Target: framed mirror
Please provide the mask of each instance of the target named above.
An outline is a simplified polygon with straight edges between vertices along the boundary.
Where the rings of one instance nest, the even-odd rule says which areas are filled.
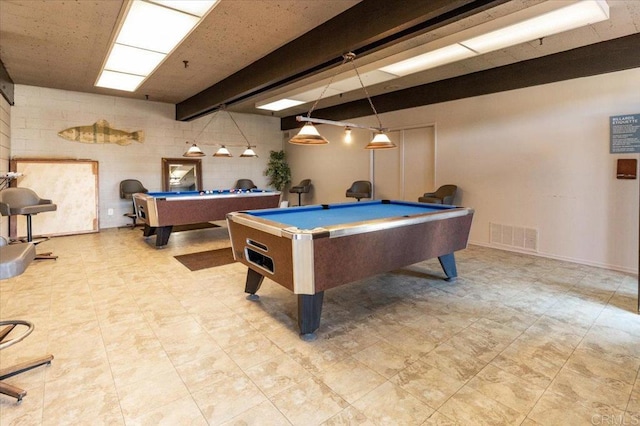
[[[163,191],[199,191],[203,189],[202,180],[202,176],[201,159],[171,158],[162,158],[162,187]]]

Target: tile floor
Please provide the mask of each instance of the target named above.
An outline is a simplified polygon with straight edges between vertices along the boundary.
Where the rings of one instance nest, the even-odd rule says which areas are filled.
[[[640,424],[640,318],[636,313],[637,276],[474,246],[457,254],[460,278],[453,285],[442,280],[439,263],[433,260],[328,291],[317,341],[304,343],[297,336],[295,296],[272,281],[263,283],[260,303],[245,300],[243,290],[246,269],[238,263],[191,273],[172,256],[228,246],[225,227],[173,234],[166,249],[157,250],[142,238],[140,230],[112,229],[95,234],[55,238],[41,245],[60,256],[57,261],[35,261],[22,276],[0,282],[0,319],[29,319],[37,325],[33,335],[0,353],[2,367],[50,352],[56,357],[51,364],[6,380],[29,390],[21,405],[0,394],[0,425],[347,425],[624,425]]]

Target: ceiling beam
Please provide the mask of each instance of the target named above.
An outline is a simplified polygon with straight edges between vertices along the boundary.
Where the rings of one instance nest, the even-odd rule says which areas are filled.
[[[400,3],[387,0],[364,0],[349,9],[212,86],[176,105],[176,120],[184,121],[191,120],[216,110],[222,105],[229,105],[247,98],[297,81],[341,64],[343,54],[350,51],[361,57],[467,16],[506,2],[507,0],[404,0]]]
[[[382,113],[494,93],[561,81],[640,67],[640,33],[630,35],[558,53],[439,81],[372,97],[372,101],[378,113]],[[335,106],[314,110],[314,117],[337,121],[372,115],[372,110],[367,98]],[[281,118],[281,130],[288,130],[301,127],[293,115]]]

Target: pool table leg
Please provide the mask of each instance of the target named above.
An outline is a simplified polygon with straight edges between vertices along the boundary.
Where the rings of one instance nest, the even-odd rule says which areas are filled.
[[[438,257],[438,259],[447,277],[445,280],[451,282],[455,281],[457,277],[457,271],[454,253],[449,254]]]
[[[259,289],[263,281],[264,276],[250,268],[248,270],[245,287],[245,293],[250,293],[246,298],[249,300],[258,300],[259,296],[255,294]]]
[[[324,290],[313,295],[298,294],[298,323],[302,340],[311,341],[316,339],[315,331],[319,328],[323,302]]]
[[[167,245],[169,237],[172,231],[173,226],[154,227],[148,226],[150,225],[145,224],[143,232],[143,237],[148,237],[156,235],[156,239],[155,246],[160,247]]]

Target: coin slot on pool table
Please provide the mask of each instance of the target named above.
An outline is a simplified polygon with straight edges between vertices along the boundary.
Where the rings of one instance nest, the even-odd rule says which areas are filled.
[[[268,247],[264,244],[263,244],[251,239],[247,239],[246,242],[247,244],[258,248],[264,251],[268,251]]]
[[[251,263],[273,274],[274,272],[274,266],[273,259],[248,247],[245,247],[245,258]]]

